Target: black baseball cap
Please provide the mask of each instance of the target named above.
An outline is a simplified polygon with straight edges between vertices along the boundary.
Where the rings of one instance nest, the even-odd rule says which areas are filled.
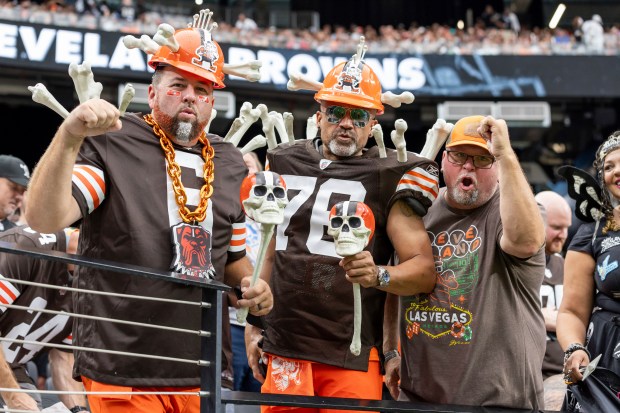
[[[30,177],[30,173],[26,164],[20,159],[11,155],[0,155],[0,177],[3,177],[21,186],[27,187]]]

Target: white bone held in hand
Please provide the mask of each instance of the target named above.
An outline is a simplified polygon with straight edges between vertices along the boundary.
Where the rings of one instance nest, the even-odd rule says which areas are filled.
[[[434,125],[427,132],[425,144],[419,155],[434,161],[438,153],[447,139],[454,125],[452,123],[448,123],[442,119],[437,119]]]
[[[255,82],[260,80],[261,76],[260,69],[262,65],[262,61],[258,60],[254,60],[243,63],[235,64],[229,64],[225,63],[223,67],[223,72],[228,75],[237,76],[245,79],[251,82]]]
[[[381,125],[378,123],[372,127],[371,132],[376,142],[379,149],[379,157],[382,158],[386,158],[387,156],[385,145],[383,137],[383,133]]]
[[[295,139],[294,134],[294,118],[292,113],[288,112],[284,112],[283,115],[283,119],[287,136],[290,143],[293,143]]]
[[[180,46],[175,37],[174,38],[175,29],[170,25],[166,23],[163,23],[158,26],[158,29],[152,40],[159,45],[168,47],[172,52],[178,52]]]
[[[126,84],[125,84],[121,99],[121,101],[119,106],[120,116],[124,116],[125,113],[128,106],[135,95],[135,90],[132,84],[128,83]]]
[[[395,108],[399,107],[403,104],[409,104],[413,103],[414,99],[414,95],[410,92],[404,92],[398,95],[397,95],[389,91],[381,94],[381,99],[382,103],[389,105]]]
[[[139,39],[131,35],[127,35],[122,38],[123,43],[127,49],[133,49],[137,48],[141,50],[147,54],[155,54],[159,50],[160,46],[147,35],[142,35]]]
[[[79,98],[80,104],[85,102],[90,99],[99,99],[102,89],[102,84],[98,82],[94,82],[94,78],[90,63],[85,61],[80,65],[72,62],[69,66],[69,74],[73,80],[76,92]]]
[[[407,160],[406,142],[405,139],[404,134],[407,129],[407,123],[402,119],[397,119],[395,122],[395,129],[391,133],[391,139],[396,148],[397,152],[397,158],[398,162],[406,162]]]
[[[260,224],[261,239],[251,280],[250,287],[254,286],[258,278],[261,271],[268,246],[272,238],[275,226],[284,222],[284,210],[289,201],[286,192],[286,186],[284,181],[279,174],[268,171],[264,171],[247,177],[244,180],[241,191],[242,203],[246,215]],[[249,310],[246,306],[237,310],[237,322],[244,323]],[[258,185],[260,185],[264,191],[259,193],[253,189]],[[264,175],[261,181],[255,178],[259,175]],[[270,183],[262,184],[258,184],[258,181]],[[248,184],[254,182],[250,189]]]
[[[41,104],[51,109],[65,119],[69,116],[69,113],[54,97],[46,88],[43,84],[39,83],[34,86],[28,86],[28,90],[32,93],[32,100],[37,103]]]
[[[306,128],[306,139],[314,139],[317,135],[318,131],[318,127],[316,113],[315,114],[308,118]]]
[[[374,230],[374,224],[367,226],[367,217],[372,216],[372,212],[368,206],[360,202],[343,201],[333,206],[330,211],[328,227],[327,231],[334,239],[335,250],[337,255],[344,257],[352,256],[362,251],[368,244]],[[354,307],[354,324],[352,341],[350,347],[351,353],[357,356],[361,353],[361,325],[362,321],[361,298],[361,292],[359,283],[353,283]],[[354,226],[350,223],[354,217],[361,225]]]
[[[299,73],[293,73],[289,76],[289,80],[287,83],[287,89],[293,91],[302,90],[319,91],[323,87],[323,83],[314,80],[309,78],[303,74]]]
[[[244,156],[247,153],[252,152],[259,148],[266,146],[267,142],[266,138],[262,135],[258,135],[253,138],[240,150]]]

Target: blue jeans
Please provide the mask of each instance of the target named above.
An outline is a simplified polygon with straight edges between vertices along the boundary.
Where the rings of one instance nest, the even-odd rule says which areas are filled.
[[[233,390],[238,391],[260,392],[261,383],[254,379],[252,372],[248,364],[244,338],[244,327],[236,325],[231,325],[232,348],[233,356],[233,369],[234,373]]]

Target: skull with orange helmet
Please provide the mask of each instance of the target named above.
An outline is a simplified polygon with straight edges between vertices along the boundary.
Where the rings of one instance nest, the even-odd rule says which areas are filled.
[[[326,101],[342,103],[368,109],[376,109],[378,114],[384,113],[384,107],[382,103],[382,95],[381,84],[378,77],[374,72],[363,60],[368,47],[366,45],[363,37],[361,37],[356,52],[349,61],[338,64],[327,74],[320,89],[314,96],[318,102]]]

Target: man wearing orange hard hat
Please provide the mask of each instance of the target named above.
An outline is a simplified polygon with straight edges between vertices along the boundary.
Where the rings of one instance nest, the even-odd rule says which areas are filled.
[[[546,339],[545,326],[540,306],[539,294],[545,271],[545,231],[542,217],[531,189],[511,145],[506,121],[488,116],[470,116],[459,120],[454,126],[446,144],[441,163],[445,185],[423,219],[431,241],[437,272],[437,283],[432,293],[401,297],[399,334],[403,355],[400,374],[400,394],[394,394],[400,400],[456,405],[487,406],[525,409],[529,411],[544,409],[541,371]]]
[[[438,169],[435,163],[412,153],[407,153],[405,162],[399,161],[395,150],[388,149],[384,158],[376,146],[365,148],[378,115],[384,112],[381,85],[378,77],[364,59],[365,49],[358,46],[358,51],[349,61],[338,64],[328,73],[315,97],[320,106],[316,114],[320,137],[282,145],[269,151],[267,156],[270,170],[279,173],[286,182],[290,201],[285,210],[284,224],[279,225],[275,239],[267,253],[263,277],[269,277],[277,304],[264,321],[264,335],[256,327],[246,326],[248,359],[257,379],[264,383],[261,391],[267,393],[372,399],[381,399],[383,362],[398,362],[399,354],[395,345],[383,346],[383,310],[387,293],[411,295],[430,291],[435,283],[434,267],[428,239],[421,217],[435,198],[438,187]],[[340,201],[362,201],[372,210],[376,222],[374,235],[364,251],[344,258],[337,255],[333,239],[326,235],[330,210]],[[356,355],[351,345],[354,325],[353,283],[360,283],[362,308],[361,344]],[[320,409],[276,407],[264,406],[262,412],[318,412]],[[395,250],[400,259],[399,265],[387,265]],[[259,360],[267,362],[266,374],[260,371]]]
[[[238,197],[241,183],[247,172],[241,152],[218,136],[204,132],[213,110],[213,89],[224,87],[224,57],[219,46],[210,36],[215,24],[208,25],[212,14],[206,10],[195,16],[190,28],[179,30],[161,30],[166,36],[157,49],[148,41],[141,45],[153,55],[149,63],[155,70],[148,95],[151,114],[127,114],[122,117],[116,108],[104,100],[90,99],[74,109],[60,127],[50,146],[35,170],[29,193],[28,219],[31,227],[50,232],[82,219],[79,254],[179,273],[190,279],[207,282],[214,279],[241,286],[244,293],[238,304],[258,316],[269,312],[273,304],[269,285],[259,280],[254,287],[249,287],[252,267],[245,255],[245,216]],[[79,318],[74,325],[74,342],[77,346],[123,352],[128,351],[160,357],[154,359],[113,355],[102,352],[76,351],[74,375],[80,377],[88,391],[119,393],[101,396],[89,395],[89,404],[93,412],[199,412],[200,373],[198,364],[176,363],[172,358],[200,360],[200,343],[198,335]],[[199,307],[105,295],[80,294],[76,296],[76,313],[167,326],[193,331],[201,330]],[[201,289],[157,279],[134,277],[99,269],[80,267],[77,272],[78,288],[139,296],[151,296],[169,300],[201,302]],[[151,395],[139,394],[145,390],[188,394]]]

